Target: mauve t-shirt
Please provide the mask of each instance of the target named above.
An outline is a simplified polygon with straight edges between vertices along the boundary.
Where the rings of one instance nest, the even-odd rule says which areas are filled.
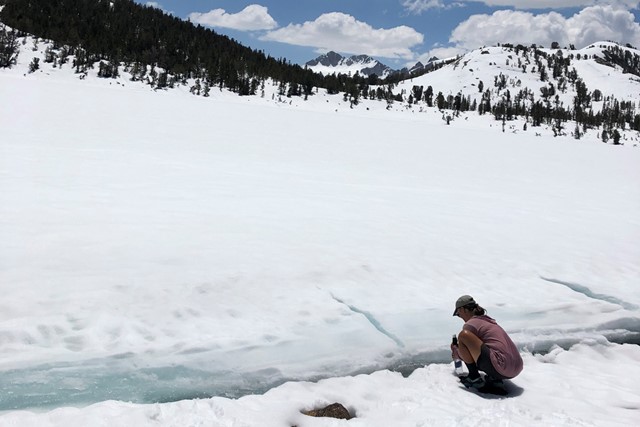
[[[498,373],[507,378],[512,378],[518,375],[523,369],[523,361],[516,346],[504,330],[503,328],[498,325],[494,319],[485,315],[472,317],[464,324],[463,329],[473,333],[488,347],[492,364]]]

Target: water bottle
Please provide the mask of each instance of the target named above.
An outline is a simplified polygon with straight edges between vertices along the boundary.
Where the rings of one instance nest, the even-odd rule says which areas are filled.
[[[462,361],[460,358],[458,354],[458,345],[457,336],[453,335],[452,341],[453,349],[454,367],[456,375],[462,375],[464,372],[462,365]]]

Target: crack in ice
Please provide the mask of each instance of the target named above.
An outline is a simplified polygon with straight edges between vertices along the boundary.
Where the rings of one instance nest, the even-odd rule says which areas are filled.
[[[625,309],[630,310],[638,310],[640,307],[631,303],[627,303],[623,301],[618,298],[608,295],[604,294],[596,293],[592,291],[587,287],[579,284],[573,283],[551,278],[547,278],[540,276],[541,279],[548,282],[557,284],[562,285],[568,288],[573,291],[581,294],[589,298],[593,299],[607,302],[618,305]]]
[[[355,313],[363,315],[365,318],[375,329],[395,342],[398,347],[403,348],[405,347],[404,343],[396,336],[385,329],[377,319],[369,312],[360,309],[352,305],[348,304],[331,293],[331,297],[337,302],[345,306]]]

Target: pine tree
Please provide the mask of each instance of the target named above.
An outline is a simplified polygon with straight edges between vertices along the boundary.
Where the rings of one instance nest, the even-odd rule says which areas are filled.
[[[54,63],[56,59],[56,54],[52,47],[50,46],[48,46],[45,50],[45,55],[44,62],[47,63]]]
[[[426,90],[424,96],[425,96],[425,100],[427,103],[428,107],[433,107],[433,90],[432,86],[429,85]]]
[[[436,104],[438,109],[441,110],[445,108],[445,99],[442,93],[443,92],[439,92],[436,98]]]
[[[29,73],[32,73],[38,70],[39,68],[39,63],[40,59],[36,57],[34,57],[32,61],[29,65]]]
[[[547,81],[548,77],[546,70],[544,66],[544,65],[539,68],[540,72],[540,81]]]
[[[162,71],[158,76],[158,77],[156,85],[156,89],[165,89],[168,85],[168,81],[169,77],[167,72],[166,71]]]
[[[620,133],[618,129],[614,129],[612,136],[614,145],[620,145],[621,134]]]
[[[413,86],[412,91],[412,95],[413,95],[412,99],[417,103],[422,99],[423,93],[423,86]]]
[[[195,84],[191,87],[190,92],[195,95],[200,95],[202,90],[201,83],[200,79],[196,79],[195,82]]]
[[[19,52],[19,49],[17,39],[17,34],[15,30],[7,31],[5,27],[1,25],[0,30],[0,68],[9,68],[16,63]]]

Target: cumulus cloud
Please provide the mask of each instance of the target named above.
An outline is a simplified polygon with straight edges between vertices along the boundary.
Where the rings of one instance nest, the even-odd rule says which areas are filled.
[[[290,24],[286,27],[271,31],[260,38],[265,41],[276,41],[296,45],[314,47],[321,51],[333,50],[345,53],[358,54],[364,54],[389,58],[413,59],[415,56],[411,48],[422,43],[424,36],[408,26],[401,26],[389,29],[375,29],[366,23],[358,21],[353,17],[344,13],[334,12],[323,14],[314,21],[308,21],[302,24]]]
[[[623,6],[629,8],[636,8],[640,2],[637,0],[461,0],[467,2],[482,2],[489,6],[508,7],[510,6],[519,9],[533,9],[556,8],[585,7],[599,5],[612,5]]]
[[[558,13],[554,12],[537,16],[528,12],[505,10],[499,10],[490,15],[473,15],[456,27],[450,37],[450,42],[467,49],[473,49],[483,45],[492,45],[505,42],[529,44],[533,43],[548,45],[551,40],[566,44],[568,40],[566,29],[566,19]]]
[[[625,10],[609,6],[605,7],[595,7],[587,8],[567,20],[567,32],[569,40],[573,42],[576,46],[583,46],[601,40],[610,40],[640,46],[640,25],[636,22],[633,14]]]
[[[549,46],[554,40],[564,46],[572,44],[579,48],[598,41],[609,40],[636,45],[640,45],[640,26],[631,12],[623,8],[607,5],[588,7],[568,18],[554,12],[535,15],[528,12],[505,10],[497,11],[491,15],[475,15],[460,24],[451,34],[449,41],[459,48],[473,49],[483,45],[492,45],[504,42]]]
[[[495,7],[512,7],[518,9],[527,10],[551,8],[571,8],[586,7],[600,5],[608,5],[621,6],[629,9],[638,8],[640,0],[452,0],[401,0],[401,3],[408,12],[418,14],[427,10],[437,8],[448,8],[457,6],[461,6],[465,3],[483,3],[488,6]]]
[[[277,22],[268,14],[268,8],[257,4],[253,4],[248,6],[238,13],[232,14],[228,13],[223,9],[215,9],[205,13],[200,13],[196,12],[189,14],[188,19],[193,22],[199,24],[212,27],[221,27],[244,31],[270,30],[277,27]]]
[[[173,14],[173,12],[167,11],[160,3],[153,1],[149,1],[144,4],[147,6],[152,7],[160,10],[166,13]]]
[[[445,59],[452,58],[464,54],[467,50],[457,47],[452,47],[440,46],[436,45],[428,52],[419,56],[416,60],[426,64],[431,58],[435,57],[439,59]],[[406,66],[410,67],[416,63],[407,62]]]
[[[444,0],[402,0],[402,6],[409,12],[418,14],[424,11],[431,9],[438,9],[445,8]]]

